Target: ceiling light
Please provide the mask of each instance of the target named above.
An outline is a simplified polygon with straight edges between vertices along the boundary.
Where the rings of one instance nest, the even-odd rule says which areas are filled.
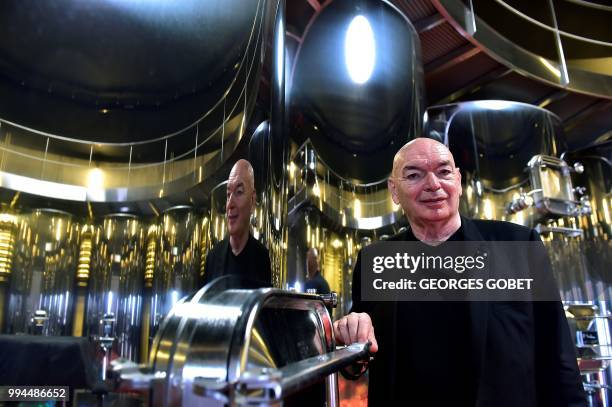
[[[358,84],[362,84],[368,81],[372,74],[375,62],[375,42],[372,28],[368,20],[363,15],[357,15],[351,22],[347,30],[345,41],[345,60],[349,75],[352,81]]]

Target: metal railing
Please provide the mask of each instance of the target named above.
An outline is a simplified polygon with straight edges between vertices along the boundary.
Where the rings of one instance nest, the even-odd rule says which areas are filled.
[[[266,5],[266,0],[259,0],[245,51],[234,77],[220,99],[207,111],[191,124],[163,136],[143,141],[116,143],[106,143],[83,139],[71,138],[34,129],[0,118],[0,186],[24,192],[64,199],[96,201],[123,201],[161,197],[176,191],[183,190],[202,181],[219,167],[235,147],[243,135],[248,117],[254,104],[262,61],[259,55],[263,45]]]

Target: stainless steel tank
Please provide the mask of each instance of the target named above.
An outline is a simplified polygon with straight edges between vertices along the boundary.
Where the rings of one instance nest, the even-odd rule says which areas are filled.
[[[202,232],[199,220],[191,206],[182,205],[168,208],[160,217],[154,226],[149,229],[147,244],[147,272],[145,276],[147,289],[143,319],[148,326],[148,343],[155,333],[164,317],[180,299],[196,290],[200,281],[201,255],[200,249]],[[144,354],[141,358],[144,362]]]
[[[364,183],[371,183],[387,179],[393,157],[398,148],[412,138],[418,137],[421,127],[424,106],[421,52],[419,36],[409,19],[390,1],[364,0],[359,2],[345,1],[325,2],[308,23],[297,46],[291,75],[288,79],[291,126],[291,136],[300,144],[307,139],[311,140],[317,152],[332,170],[344,178]],[[375,162],[384,165],[371,165]]]
[[[612,277],[610,273],[612,266],[612,152],[612,142],[608,142],[568,154],[566,158],[570,163],[582,166],[585,170],[580,174],[573,175],[577,184],[583,186],[588,197],[592,212],[579,217],[577,224],[584,232],[582,239],[584,248],[586,272],[583,277],[585,291],[588,299],[607,302],[608,309],[612,309]]]
[[[583,169],[578,166],[571,166],[562,157],[566,147],[560,119],[548,111],[528,104],[499,100],[483,100],[432,107],[427,112],[424,135],[441,141],[448,145],[461,172],[463,193],[459,207],[463,214],[474,218],[504,220],[535,228],[541,233],[549,252],[563,300],[586,300],[587,293],[583,283],[585,261],[583,244],[580,238],[583,232],[578,223],[578,217],[589,213],[590,205],[587,198],[581,195],[582,190],[574,186],[572,177]]]
[[[70,213],[52,209],[35,209],[31,213],[19,216],[19,228],[14,240],[14,248],[15,252],[12,263],[12,270],[9,288],[5,332],[10,333],[33,333],[47,335],[71,335],[78,252],[79,230]]]
[[[333,303],[333,296],[326,297],[285,291],[269,288],[238,288],[241,282],[235,277],[229,276],[218,279],[176,304],[159,329],[152,347],[149,366],[139,368],[132,364],[116,364],[115,369],[121,376],[121,386],[125,389],[152,389],[150,405],[198,405],[211,406],[234,405],[291,405],[338,405],[335,371],[358,360],[369,358],[366,344],[358,344],[336,352],[331,321],[324,302]]]
[[[137,358],[140,339],[144,262],[144,231],[141,221],[134,215],[120,213],[106,216],[98,229],[93,242],[92,262],[86,316],[86,333],[96,337],[112,337],[116,338],[113,350],[122,357],[133,360]],[[106,328],[109,332],[105,332],[104,319],[109,320],[112,314],[114,320],[112,325]]]
[[[534,226],[542,216],[535,202],[537,191],[525,198],[531,205],[509,208],[513,201],[523,193],[528,193],[537,188],[545,188],[556,182],[558,195],[567,199],[566,191],[559,182],[560,172],[550,171],[552,180],[544,186],[534,184],[529,169],[530,165],[537,166],[549,164],[550,168],[560,163],[552,162],[566,150],[560,119],[548,111],[528,104],[499,100],[484,100],[430,107],[426,112],[424,136],[434,138],[448,145],[455,158],[456,164],[461,169],[463,193],[460,210],[466,215],[477,218],[507,220],[522,224]]]

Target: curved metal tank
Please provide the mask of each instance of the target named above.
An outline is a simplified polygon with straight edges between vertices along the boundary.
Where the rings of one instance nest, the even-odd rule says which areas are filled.
[[[310,23],[296,52],[292,75],[289,80],[292,135],[301,143],[309,137],[318,153],[340,177],[368,183],[382,180],[390,173],[393,156],[399,147],[420,133],[423,109],[423,87],[419,36],[409,20],[391,2],[368,0],[359,2],[343,1],[326,2]],[[389,165],[371,165],[383,162]]]
[[[164,321],[152,345],[150,364],[144,372],[129,366],[117,366],[126,388],[149,388],[153,390],[151,405],[206,405],[217,406],[242,404],[289,405],[338,406],[337,390],[334,372],[359,359],[368,359],[367,347],[363,344],[330,354],[335,348],[332,323],[325,306],[326,301],[333,302],[332,296],[326,299],[320,296],[294,293],[270,288],[248,289],[233,276],[219,278],[178,303]],[[327,397],[323,396],[322,380],[330,390]]]
[[[589,257],[600,257],[588,253],[589,246],[582,237],[585,232],[579,218],[590,212],[591,205],[587,197],[572,181],[572,177],[582,183],[587,180],[575,178],[582,169],[563,159],[566,148],[560,119],[546,110],[522,103],[497,100],[484,100],[432,107],[427,112],[424,135],[437,139],[448,145],[462,174],[463,195],[460,204],[462,214],[475,218],[505,220],[532,227],[539,231],[547,247],[562,299],[566,301],[581,301],[594,300],[594,291],[589,282]],[[584,173],[587,177],[594,177],[597,173],[589,168],[590,174]]]
[[[484,100],[430,107],[426,113],[423,136],[434,138],[448,145],[461,172],[463,192],[460,209],[463,214],[471,217],[489,219],[508,220],[534,227],[539,217],[536,211],[520,211],[515,214],[507,213],[507,208],[516,193],[529,190],[530,174],[525,170],[532,157],[539,155],[559,157],[566,149],[560,119],[548,111],[525,103],[497,100]]]
[[[56,5],[30,1],[27,6],[10,1],[0,4],[0,137],[4,151],[2,185],[13,190],[53,198],[87,202],[133,202],[180,194],[217,172],[238,145],[250,123],[259,92],[277,0],[188,0],[174,3],[156,2],[131,2],[96,0],[83,4],[69,0],[60,0]]]
[[[150,326],[149,334],[151,339],[164,317],[180,299],[196,290],[200,280],[201,256],[200,248],[201,242],[201,224],[191,206],[182,205],[169,208],[161,215],[155,227],[155,234],[157,243],[154,249],[155,257],[155,262],[153,275],[147,275],[147,284],[151,284],[150,298],[146,300],[151,303],[150,315],[143,316]]]
[[[137,358],[140,339],[144,260],[144,231],[141,221],[134,215],[119,213],[104,217],[102,225],[97,229],[93,244],[93,249],[86,314],[86,333],[93,336],[108,336],[117,338],[113,349],[122,357],[133,360]],[[112,313],[115,320],[112,332],[102,332],[101,320]]]
[[[7,320],[5,332],[10,333],[33,333],[45,335],[71,335],[76,275],[78,256],[79,229],[71,214],[53,209],[35,209],[32,213],[20,216],[18,235],[15,240],[15,252],[9,289],[9,298],[6,316]]]
[[[272,125],[264,121],[255,131],[251,138],[249,145],[249,159],[254,168],[256,195],[256,207],[251,222],[253,236],[269,249],[272,272],[272,285],[276,287],[283,287],[286,281],[287,273],[287,242],[288,238],[287,217],[287,209],[288,187],[286,173],[287,163],[286,148],[282,147],[279,155],[275,155],[274,146],[275,146],[274,133],[271,129]],[[214,200],[219,206],[221,198],[225,204],[226,200],[217,193]],[[283,169],[276,172],[277,166]]]
[[[586,188],[585,192],[588,196],[592,213],[577,218],[577,225],[585,232],[581,238],[583,245],[585,274],[581,278],[585,296],[572,300],[589,299],[607,302],[607,309],[612,309],[612,277],[610,273],[612,265],[612,142],[607,142],[589,148],[573,152],[567,155],[567,159],[571,164],[578,163],[584,167],[584,173],[574,175],[577,184]]]

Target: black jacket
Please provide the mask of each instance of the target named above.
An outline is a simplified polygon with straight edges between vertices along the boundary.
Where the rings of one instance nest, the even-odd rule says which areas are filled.
[[[470,323],[466,338],[471,341],[471,355],[473,369],[467,378],[460,379],[473,384],[477,407],[570,407],[587,406],[577,365],[575,349],[561,302],[552,302],[471,302],[467,304]],[[369,406],[411,405],[446,406],[452,398],[445,389],[444,383],[439,383],[439,393],[426,395],[419,393],[419,389],[411,388],[404,373],[411,368],[409,361],[398,360],[397,355],[403,345],[397,337],[398,324],[410,327],[411,315],[401,315],[397,302],[360,302],[361,284],[360,277],[361,261],[359,254],[354,271],[352,291],[353,301],[352,312],[368,312],[372,319],[379,347],[375,360],[370,364],[369,381]],[[463,241],[540,241],[539,235],[534,230],[507,222],[472,220],[462,217]],[[451,338],[431,337],[430,347],[416,352],[433,352]],[[407,240],[411,232],[394,236],[391,240]],[[427,313],[427,303],[415,303],[417,307]],[[415,335],[424,333],[422,326],[415,328]],[[548,262],[540,267],[551,267]],[[529,264],[525,258],[525,268]],[[402,400],[397,400],[399,394]]]
[[[246,279],[259,282],[264,286],[271,286],[271,265],[268,249],[249,233],[249,239],[239,256],[246,256],[249,260],[245,269],[240,271],[240,276]],[[230,254],[231,249],[229,243],[229,237],[227,237],[216,244],[208,253],[205,262],[205,269],[203,286],[218,277],[227,275],[227,259]]]

